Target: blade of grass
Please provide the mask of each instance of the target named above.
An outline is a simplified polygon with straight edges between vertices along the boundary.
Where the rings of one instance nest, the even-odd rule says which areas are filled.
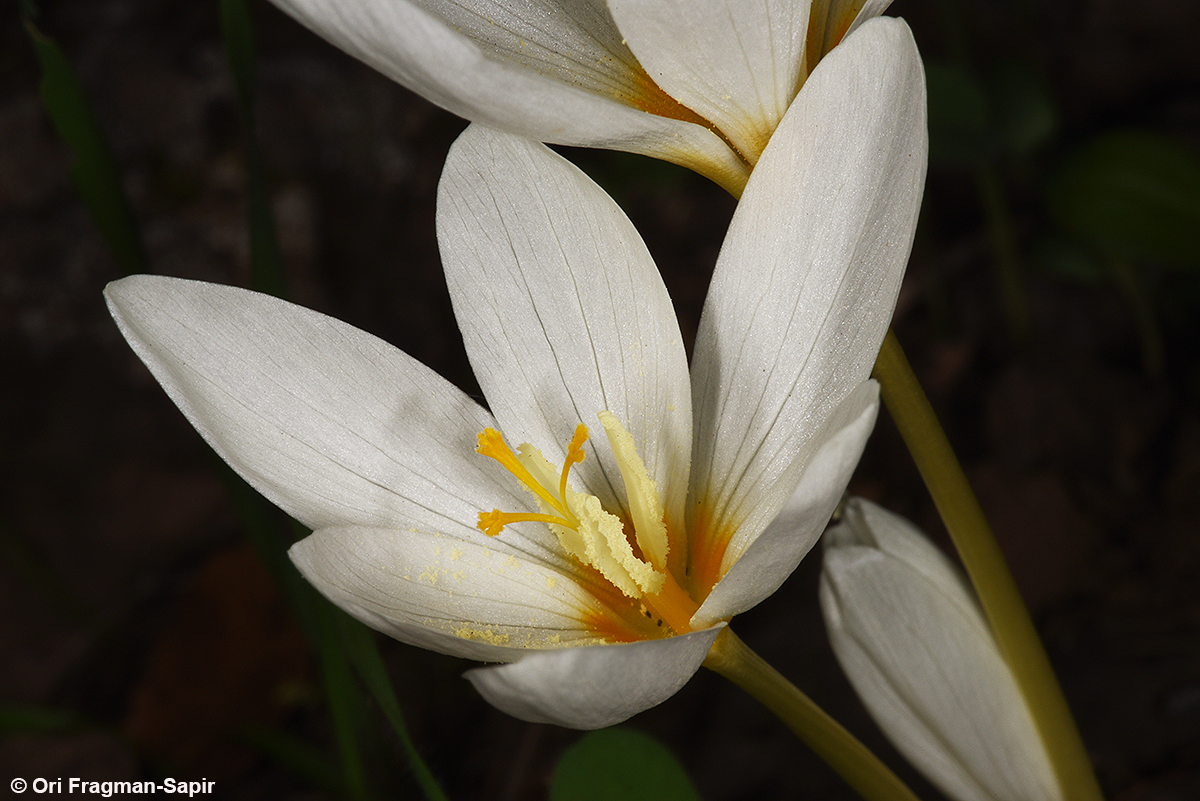
[[[395,694],[382,659],[371,633],[365,626],[347,615],[340,615],[342,640],[350,660],[399,738],[413,774],[428,801],[448,801],[446,796],[428,766],[421,757],[410,736]]]
[[[320,636],[317,643],[323,679],[333,721],[334,733],[342,760],[343,775],[350,797],[354,799],[366,799],[370,796],[358,733],[362,730],[366,711],[364,699],[359,685],[355,682],[349,661],[341,648],[340,623],[339,618],[344,614],[330,603],[318,603],[315,607]]]
[[[148,272],[148,262],[132,211],[106,138],[88,103],[82,87],[68,61],[56,43],[37,28],[27,14],[22,21],[38,59],[42,73],[39,89],[42,101],[56,131],[72,155],[71,178],[123,274]]]
[[[248,188],[248,222],[250,237],[251,289],[281,297],[285,295],[286,283],[265,170],[257,140],[255,106],[255,65],[253,31],[249,14],[244,0],[220,0],[221,27],[230,68],[234,79],[242,124]]]

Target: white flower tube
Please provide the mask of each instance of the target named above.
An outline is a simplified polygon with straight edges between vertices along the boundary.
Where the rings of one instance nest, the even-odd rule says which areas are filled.
[[[862,499],[848,501],[841,522],[826,533],[820,599],[832,646],[845,673],[874,719],[900,752],[951,798],[967,801],[1054,801],[1063,797],[1031,715],[964,576],[951,561],[910,522]]]

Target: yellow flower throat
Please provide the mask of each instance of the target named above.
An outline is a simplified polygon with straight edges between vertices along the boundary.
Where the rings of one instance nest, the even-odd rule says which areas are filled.
[[[604,411],[599,414],[626,489],[633,534],[632,543],[621,518],[605,510],[598,497],[574,491],[567,485],[570,468],[585,459],[583,447],[589,436],[586,425],[577,425],[561,470],[556,470],[537,448],[525,442],[513,453],[497,430],[489,428],[479,434],[477,452],[497,461],[537,498],[539,512],[502,512],[498,509],[479,513],[478,528],[490,536],[497,536],[506,525],[517,522],[539,522],[548,525],[568,553],[579,562],[594,569],[625,596],[639,602],[646,615],[667,622],[671,634],[691,631],[689,622],[698,605],[685,594],[666,568],[669,541],[660,494],[638,453],[633,438],[612,412]]]

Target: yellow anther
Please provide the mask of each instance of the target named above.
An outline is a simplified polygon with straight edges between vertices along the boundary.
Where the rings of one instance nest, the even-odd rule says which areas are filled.
[[[665,570],[669,545],[664,518],[664,510],[657,487],[638,453],[632,436],[612,412],[604,411],[599,413],[599,417],[606,432],[613,454],[617,461],[627,494],[629,510],[635,533],[636,541],[645,560],[660,570]]]

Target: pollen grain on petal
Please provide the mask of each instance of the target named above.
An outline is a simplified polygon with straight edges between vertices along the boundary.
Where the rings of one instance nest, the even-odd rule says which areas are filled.
[[[477,628],[468,623],[464,623],[453,630],[454,635],[462,639],[484,642],[493,645],[505,645],[509,643],[511,635],[507,633],[497,632],[490,628]]]

